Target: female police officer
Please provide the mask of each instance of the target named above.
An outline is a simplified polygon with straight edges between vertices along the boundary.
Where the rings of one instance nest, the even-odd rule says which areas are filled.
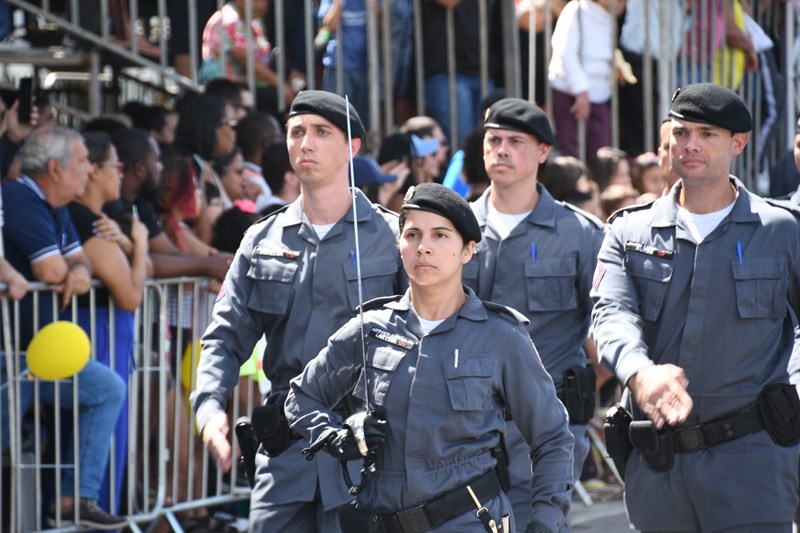
[[[330,338],[327,346],[292,383],[285,410],[291,426],[310,440],[312,449],[322,449],[343,461],[362,457],[352,431],[330,408],[351,392],[384,416],[366,416],[366,438],[376,456],[376,471],[369,476],[358,500],[360,507],[370,512],[374,531],[401,532],[490,530],[501,525],[503,516],[511,514],[511,507],[498,479],[497,452],[505,426],[504,409],[510,409],[530,447],[533,472],[529,532],[556,532],[563,524],[570,505],[573,438],[568,429],[566,413],[526,331],[524,316],[507,307],[481,301],[461,283],[462,266],[471,260],[476,242],[481,239],[480,228],[467,203],[455,192],[432,182],[410,188],[401,211],[399,247],[411,286],[405,295],[372,300],[363,306],[363,327],[355,317]],[[367,370],[363,371],[362,330]],[[513,518],[503,531],[514,531]],[[477,513],[479,507],[486,507],[488,512]]]

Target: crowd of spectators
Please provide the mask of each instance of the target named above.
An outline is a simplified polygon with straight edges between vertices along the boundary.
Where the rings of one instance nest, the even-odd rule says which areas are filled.
[[[5,258],[0,258],[0,276],[10,297],[21,300],[23,310],[31,307],[34,297],[25,294],[28,281],[51,283],[61,295],[65,312],[72,296],[78,296],[78,322],[103,347],[79,376],[85,394],[78,397],[81,464],[80,494],[73,494],[74,482],[67,472],[62,478],[61,518],[69,522],[77,505],[84,525],[123,527],[120,505],[128,437],[128,384],[131,379],[135,312],[140,305],[147,277],[206,276],[217,291],[244,232],[257,218],[271,213],[299,197],[299,186],[286,148],[281,113],[304,84],[302,71],[293,68],[285,81],[276,77],[269,34],[263,20],[267,2],[254,0],[250,40],[243,28],[244,0],[234,0],[210,15],[203,36],[203,60],[200,70],[206,93],[182,95],[171,108],[127,101],[117,117],[100,117],[82,125],[80,133],[57,126],[44,108],[35,109],[29,125],[17,121],[18,103],[9,106],[0,125],[0,174],[3,184]],[[548,70],[559,142],[540,173],[540,181],[554,197],[604,219],[622,207],[655,199],[676,183],[669,162],[669,129],[662,126],[658,146],[643,147],[641,133],[622,150],[610,145],[609,79],[614,52],[612,44],[587,39],[587,35],[609,35],[614,17],[625,14],[626,1],[616,0],[617,14],[612,14],[610,0],[551,1],[555,51]],[[480,97],[477,0],[436,0],[422,4],[426,107],[430,115],[411,117],[406,105],[398,131],[382,138],[373,158],[365,155],[354,164],[356,183],[371,200],[397,212],[408,189],[415,184],[442,180],[472,200],[481,195],[489,181],[483,166],[483,131],[476,125],[490,102]],[[362,43],[345,54],[345,90],[367,124],[366,40],[347,35],[364,33],[364,2],[321,1],[317,19],[331,33],[341,25],[342,42]],[[451,120],[446,70],[445,10],[455,11],[457,62],[457,139],[448,139]],[[622,28],[625,57],[641,73],[643,51],[641,29],[632,15],[653,17],[638,0],[627,0],[628,15]],[[169,294],[169,336],[189,343],[197,336],[188,313],[178,313],[179,306],[191,306],[191,295]],[[393,49],[395,96],[400,102],[410,99],[411,55],[399,44]],[[535,10],[539,40],[543,31],[542,2],[516,1],[520,32],[529,32],[530,10]],[[335,92],[336,38],[324,42],[324,87]],[[256,96],[245,86],[248,41],[256,43]],[[759,61],[733,26],[727,44],[746,53],[748,69]],[[587,158],[578,160],[578,122],[587,125]],[[91,276],[104,284],[94,295],[94,319],[89,314],[88,290]],[[112,433],[115,437],[115,472],[105,472]],[[403,0],[389,1],[393,13],[411,18]],[[59,388],[63,404],[70,405],[72,388]],[[22,328],[21,346],[31,338],[33,323]],[[186,346],[169,346],[173,362]],[[42,398],[52,402],[57,392],[45,387]],[[276,85],[282,85],[286,102],[277,102]],[[176,461],[188,461],[185,450],[175,450]],[[0,447],[8,447],[6,418]],[[108,493],[109,477],[115,478],[116,494]],[[59,317],[40,315],[39,326]],[[399,34],[411,24],[391,26]],[[642,132],[641,123],[623,127]],[[108,324],[113,301],[113,329]],[[186,417],[184,408],[171,415]],[[642,116],[634,108],[625,115]],[[160,401],[174,406],[173,397]],[[40,314],[51,307],[40,304]]]

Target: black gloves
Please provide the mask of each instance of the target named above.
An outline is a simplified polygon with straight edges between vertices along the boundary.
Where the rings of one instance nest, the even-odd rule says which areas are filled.
[[[534,520],[527,524],[525,531],[525,533],[554,533],[551,529],[544,524],[540,522]]]
[[[386,420],[379,413],[371,412],[369,413],[360,413],[349,417],[342,428],[334,431],[326,441],[325,448],[334,458],[344,461],[355,460],[366,456],[368,451],[374,452],[384,441],[386,429]]]

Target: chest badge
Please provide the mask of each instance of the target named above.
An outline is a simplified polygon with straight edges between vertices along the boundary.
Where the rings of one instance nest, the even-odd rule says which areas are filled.
[[[657,257],[671,260],[673,257],[676,251],[663,248],[661,248],[651,244],[646,244],[633,241],[627,241],[625,244],[625,251],[634,251]]]
[[[386,331],[376,327],[372,327],[367,336],[369,336],[399,347],[406,350],[412,349],[416,344],[414,340],[404,336]]]
[[[253,251],[253,255],[257,255],[271,257],[279,257],[287,259],[296,260],[300,258],[302,252],[293,250],[273,248],[261,246],[257,246]]]

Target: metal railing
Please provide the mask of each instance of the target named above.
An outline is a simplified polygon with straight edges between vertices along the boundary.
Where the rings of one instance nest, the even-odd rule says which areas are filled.
[[[216,469],[195,429],[194,413],[188,409],[188,393],[195,384],[196,365],[199,358],[199,338],[208,322],[214,296],[209,292],[204,277],[148,280],[141,305],[133,316],[133,364],[128,372],[114,364],[122,354],[116,353],[115,330],[120,321],[109,295],[109,306],[98,306],[97,294],[102,288],[96,281],[87,301],[79,305],[76,297],[61,318],[79,322],[91,338],[91,356],[106,352],[111,370],[115,370],[127,385],[128,408],[119,415],[128,424],[127,445],[119,446],[112,437],[109,457],[96,457],[97,462],[108,460],[108,482],[100,492],[109,503],[110,512],[129,516],[131,530],[139,531],[165,519],[175,531],[181,531],[180,513],[249,499],[249,485],[236,481],[245,479],[236,460],[228,476]],[[74,472],[73,494],[79,494],[81,473],[78,389],[81,377],[56,382],[52,410],[41,397],[40,387],[44,382],[25,371],[25,348],[19,338],[29,324],[35,334],[44,324],[40,317],[59,314],[60,296],[47,284],[31,283],[28,297],[33,301],[32,308],[2,299],[2,322],[11,337],[5,336],[3,385],[0,408],[10,415],[10,443],[0,443],[5,459],[0,475],[0,530],[16,532],[50,529],[44,517],[55,518],[58,531],[77,531],[79,524],[65,520],[59,504],[61,495],[61,476],[68,468]],[[260,397],[255,377],[242,377],[229,405],[233,419],[249,414]],[[27,419],[9,407],[20,404],[21,388],[33,386],[33,401]],[[120,480],[113,474],[121,461],[125,466],[125,487],[121,501],[116,501]],[[59,387],[74,387],[72,405],[62,405]],[[72,455],[63,458],[66,442],[61,441],[71,428]],[[238,447],[231,431],[234,453]],[[107,337],[98,332],[107,326]],[[97,345],[103,337],[108,345]],[[45,306],[54,313],[43,313]],[[51,501],[56,505],[48,510]]]

